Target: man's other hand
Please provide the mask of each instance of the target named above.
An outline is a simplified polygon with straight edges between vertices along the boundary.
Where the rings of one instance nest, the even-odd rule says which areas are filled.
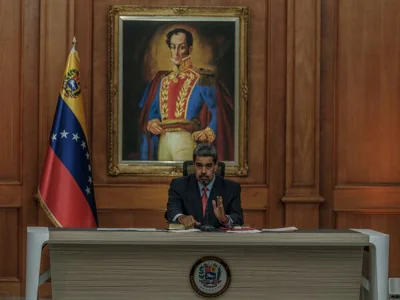
[[[194,217],[190,215],[191,216],[181,216],[178,218],[178,222],[181,224],[183,224],[186,229],[191,228],[193,228],[195,226],[199,226],[200,224],[200,223],[196,221]]]
[[[197,131],[193,133],[193,137],[196,142],[205,143],[203,142],[208,142],[208,138],[205,132],[203,131]]]
[[[149,131],[155,135],[158,135],[165,132],[165,131],[160,125],[161,121],[157,119],[153,119],[148,122],[147,129]]]
[[[195,131],[192,135],[193,140],[199,143],[212,143],[215,139],[215,135],[212,129],[208,127],[207,127],[204,129],[199,131]]]

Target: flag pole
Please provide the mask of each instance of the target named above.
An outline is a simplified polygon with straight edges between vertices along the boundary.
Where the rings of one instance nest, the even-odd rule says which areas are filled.
[[[73,35],[71,49],[66,64],[63,79],[59,93],[57,105],[49,138],[47,142],[48,145],[44,164],[38,189],[39,202],[49,218],[56,227],[98,227],[97,212],[95,200],[90,157],[88,146],[83,100],[80,85],[79,73],[80,67],[78,53],[75,48],[77,40]]]

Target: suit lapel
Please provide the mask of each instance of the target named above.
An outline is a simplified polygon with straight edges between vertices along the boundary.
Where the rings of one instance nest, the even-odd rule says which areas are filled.
[[[197,221],[203,224],[202,204],[201,199],[200,193],[197,180],[195,176],[195,175],[192,174],[190,179],[189,182],[189,200],[191,204],[194,208],[194,212],[193,215]]]

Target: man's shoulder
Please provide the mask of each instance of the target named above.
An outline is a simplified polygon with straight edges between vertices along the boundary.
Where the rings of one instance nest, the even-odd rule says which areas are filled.
[[[185,187],[189,182],[191,178],[191,175],[187,176],[184,176],[172,179],[170,185],[171,183],[171,186],[181,187]]]
[[[193,67],[193,70],[199,74],[199,75],[206,76],[214,76],[215,74],[212,70],[199,67]]]
[[[224,178],[220,176],[221,180],[223,181],[224,185],[230,188],[240,188],[240,184],[234,181]]]
[[[212,70],[201,68],[193,67],[193,71],[199,74],[199,85],[206,86],[215,85],[215,74]]]
[[[164,77],[168,75],[171,71],[165,70],[159,70],[153,77],[152,81],[154,82],[158,82],[159,81]]]

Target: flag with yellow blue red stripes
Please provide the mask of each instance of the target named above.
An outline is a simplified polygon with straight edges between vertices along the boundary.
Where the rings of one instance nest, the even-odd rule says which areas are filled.
[[[63,81],[58,98],[57,106],[49,138],[47,151],[38,191],[39,201],[42,207],[55,226],[60,227],[98,227],[97,212],[93,183],[91,164],[91,157],[89,151],[87,129],[85,119],[83,100],[79,75],[79,56],[75,48],[76,42],[74,37],[72,48],[68,57],[64,73]]]

